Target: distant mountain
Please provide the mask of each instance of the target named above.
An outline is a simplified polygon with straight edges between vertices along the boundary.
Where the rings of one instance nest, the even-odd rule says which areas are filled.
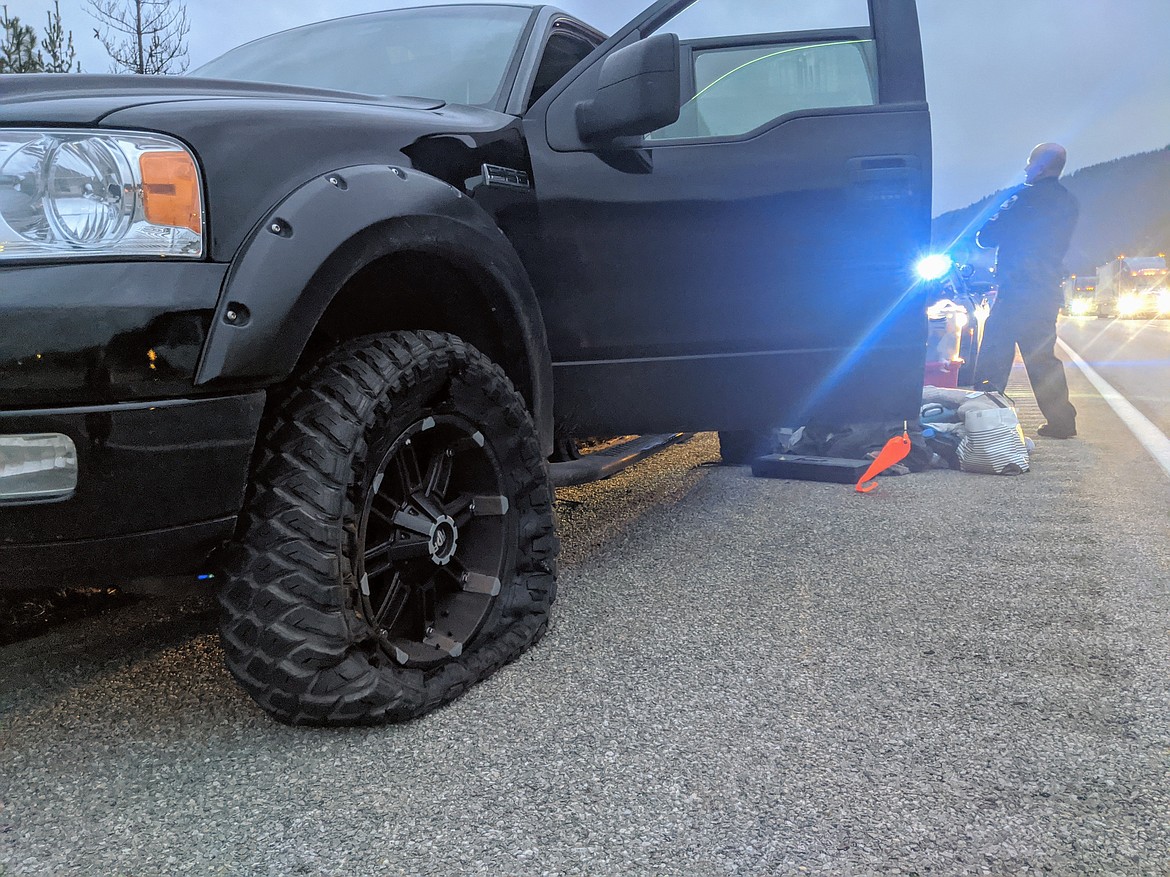
[[[1136,256],[1170,253],[1170,151],[1168,147],[1083,168],[1061,179],[1080,203],[1080,219],[1066,259],[1066,268],[1072,273],[1087,274],[1121,254]],[[960,241],[955,248],[957,258],[982,263],[982,259],[974,253],[973,234],[1006,196],[1006,190],[1001,190],[967,207],[945,213],[935,218],[932,227],[935,248],[947,247],[952,241]]]

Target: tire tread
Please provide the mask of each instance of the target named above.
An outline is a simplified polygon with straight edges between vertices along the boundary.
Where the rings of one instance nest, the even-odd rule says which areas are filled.
[[[367,336],[342,343],[307,372],[264,430],[240,538],[229,560],[228,583],[221,589],[221,637],[229,670],[256,702],[277,720],[294,725],[372,724],[413,719],[450,701],[515,658],[544,634],[554,595],[558,541],[555,530],[552,490],[533,424],[523,400],[499,367],[455,336],[422,330]],[[516,566],[517,587],[507,589],[498,631],[482,631],[460,658],[428,671],[400,667],[377,653],[351,607],[353,579],[345,553],[353,534],[354,484],[360,484],[364,438],[385,412],[408,400],[436,376],[453,389],[471,387],[492,405],[478,415],[499,421],[498,440],[517,465],[506,474],[513,479],[520,526]]]

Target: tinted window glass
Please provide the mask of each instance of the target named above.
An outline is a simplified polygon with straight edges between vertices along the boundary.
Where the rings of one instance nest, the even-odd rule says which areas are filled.
[[[398,95],[434,98],[456,103],[491,106],[502,91],[504,76],[516,50],[532,9],[506,6],[462,6],[409,9],[343,18],[294,29],[246,44],[193,71],[198,76],[279,83],[343,90],[381,96]]]
[[[670,20],[661,30],[678,34],[681,40],[705,39],[715,37],[851,28],[865,28],[871,25],[867,0],[745,0],[699,0]]]
[[[787,113],[808,109],[873,105],[876,101],[876,84],[873,77],[872,40],[845,40],[821,43],[756,45],[742,48],[696,50],[693,55],[695,94],[684,105],[679,122],[651,135],[652,139],[734,136],[744,134]]]
[[[530,106],[534,103],[570,70],[579,62],[591,53],[595,45],[579,36],[567,33],[555,33],[549,38],[537,72],[528,104]]]
[[[678,122],[648,136],[653,140],[742,136],[788,113],[814,109],[873,105],[877,96],[877,76],[868,0],[698,0],[657,27],[659,31],[676,33],[683,42],[684,104]]]

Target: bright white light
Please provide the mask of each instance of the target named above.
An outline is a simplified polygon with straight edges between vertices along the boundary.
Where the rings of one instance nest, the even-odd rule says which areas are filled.
[[[1140,312],[1143,308],[1144,302],[1141,296],[1134,294],[1124,294],[1119,297],[1118,302],[1118,315],[1125,317],[1132,316]]]
[[[952,267],[954,263],[951,257],[945,254],[932,254],[921,259],[916,266],[916,271],[923,280],[935,280],[945,275]]]
[[[1075,298],[1070,302],[1069,309],[1070,313],[1075,316],[1084,316],[1088,315],[1092,312],[1094,304],[1093,299],[1083,298]]]

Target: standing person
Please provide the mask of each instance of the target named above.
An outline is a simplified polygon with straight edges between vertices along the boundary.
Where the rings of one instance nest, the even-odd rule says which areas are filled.
[[[1061,298],[1062,264],[1079,214],[1076,200],[1059,181],[1067,159],[1065,148],[1055,143],[1042,143],[1031,152],[1025,170],[1025,185],[1015,192],[979,231],[976,239],[981,248],[998,248],[996,263],[999,290],[994,307],[988,319],[976,366],[975,387],[1004,392],[1018,344],[1038,404],[1047,421],[1037,432],[1044,437],[1067,439],[1076,435],[1076,408],[1070,403],[1063,363],[1055,356],[1056,324]]]

